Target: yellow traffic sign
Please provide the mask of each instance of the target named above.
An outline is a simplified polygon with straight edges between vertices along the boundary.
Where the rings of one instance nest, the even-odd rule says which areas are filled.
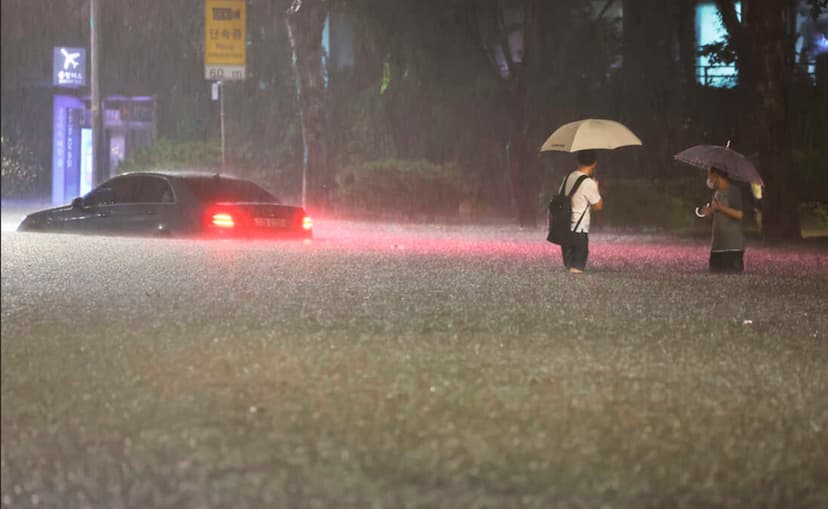
[[[205,0],[205,78],[209,80],[241,80],[245,79],[246,59],[246,0]]]

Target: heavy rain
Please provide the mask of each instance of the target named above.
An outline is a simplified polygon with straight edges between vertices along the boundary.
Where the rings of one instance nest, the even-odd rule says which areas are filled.
[[[170,2],[2,0],[2,251],[0,507],[118,508],[828,507],[828,115],[828,6],[824,1],[440,0],[175,0]]]

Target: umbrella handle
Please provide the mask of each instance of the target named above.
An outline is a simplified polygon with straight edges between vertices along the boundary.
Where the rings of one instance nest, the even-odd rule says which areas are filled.
[[[702,218],[706,217],[705,215],[700,212],[700,207],[696,207],[695,210],[695,214],[697,217]],[[709,203],[705,205],[705,207],[709,207],[710,204]]]

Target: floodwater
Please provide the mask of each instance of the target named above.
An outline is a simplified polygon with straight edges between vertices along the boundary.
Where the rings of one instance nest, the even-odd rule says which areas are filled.
[[[10,507],[560,507],[592,506],[639,507],[644,505],[821,507],[827,504],[828,395],[828,252],[819,249],[748,247],[744,276],[708,275],[706,242],[659,235],[592,234],[588,274],[564,273],[558,249],[544,241],[542,232],[506,226],[429,226],[317,220],[314,241],[205,241],[93,237],[14,233],[15,216],[3,215],[2,256],[2,505]]]

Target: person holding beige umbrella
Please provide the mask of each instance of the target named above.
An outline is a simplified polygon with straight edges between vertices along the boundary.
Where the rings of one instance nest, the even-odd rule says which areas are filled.
[[[616,121],[600,119],[587,119],[563,125],[554,132],[541,147],[541,151],[577,152],[578,168],[567,175],[549,206],[549,232],[547,240],[560,245],[564,266],[570,273],[582,273],[585,269],[588,256],[588,237],[591,209],[599,210],[603,209],[603,199],[599,191],[597,179],[593,177],[597,164],[596,150],[605,149],[610,150],[625,146],[642,145],[641,140],[626,127]]]

